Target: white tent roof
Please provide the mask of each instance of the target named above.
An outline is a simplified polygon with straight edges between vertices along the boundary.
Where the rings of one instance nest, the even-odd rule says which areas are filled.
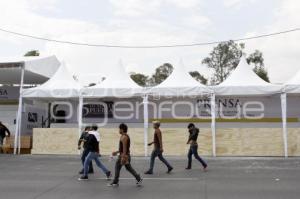
[[[24,78],[24,84],[39,84],[43,83],[49,79],[56,72],[59,67],[60,63],[55,56],[38,56],[34,57],[0,58],[0,84],[19,84],[21,80],[21,70],[23,65],[25,69]]]
[[[139,96],[143,94],[143,88],[136,84],[127,73],[124,68],[120,60],[120,63],[115,67],[117,68],[111,69],[111,74],[102,82],[101,83],[91,87],[83,88],[82,91],[83,96],[90,97],[128,97]]]
[[[212,87],[217,95],[269,95],[277,93],[281,93],[282,87],[282,86],[269,83],[263,80],[258,76],[257,75],[247,63],[245,58],[243,57],[242,57],[240,62],[236,68],[232,73],[225,81],[218,85]]]
[[[37,87],[26,89],[23,90],[23,97],[30,98],[70,98],[79,97],[80,89],[81,88],[80,84],[76,81],[74,79],[72,75],[64,65],[61,65],[57,71],[53,76],[53,77],[43,84]]]
[[[168,96],[191,96],[200,95],[204,93],[212,93],[212,90],[197,81],[186,71],[182,62],[180,62],[178,66],[176,66],[170,76],[164,81],[160,84],[148,90],[148,93],[153,95]]]
[[[285,91],[286,93],[295,94],[300,94],[300,70],[299,70],[294,77],[287,82],[285,83],[284,88],[285,86]]]

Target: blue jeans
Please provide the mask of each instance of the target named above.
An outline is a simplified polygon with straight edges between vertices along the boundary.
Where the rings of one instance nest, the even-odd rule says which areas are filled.
[[[207,165],[205,161],[198,155],[198,145],[191,145],[188,153],[188,168],[191,168],[192,164],[192,155],[194,155],[195,159],[196,159],[201,163],[204,168],[208,166]]]
[[[84,168],[84,175],[86,176],[88,175],[89,165],[93,159],[94,160],[95,160],[97,166],[106,174],[108,174],[106,173],[110,171],[103,165],[99,159],[99,154],[95,152],[89,152],[86,158],[85,157]]]
[[[155,158],[158,157],[168,168],[169,169],[173,168],[163,156],[161,151],[159,150],[161,149],[154,149],[152,152],[150,162],[150,167],[149,171],[152,173],[154,168]]]
[[[90,152],[86,149],[84,149],[81,157],[82,165],[84,167],[84,164],[86,158],[89,153]],[[92,160],[89,165],[89,172],[93,172],[93,169]],[[83,168],[82,167],[82,172],[84,172],[84,168]]]

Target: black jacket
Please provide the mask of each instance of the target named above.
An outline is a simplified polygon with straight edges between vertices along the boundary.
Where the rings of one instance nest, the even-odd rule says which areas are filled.
[[[197,128],[193,128],[195,129],[189,130],[189,137],[188,142],[193,141],[197,142],[199,131],[199,129]]]
[[[90,134],[88,134],[86,141],[86,150],[90,151],[91,152],[98,152],[99,154],[99,143],[94,135]]]
[[[0,136],[2,139],[6,137],[6,131],[10,137],[10,132],[7,127],[3,126],[5,125],[0,125]]]
[[[83,148],[86,149],[87,147],[87,143],[86,142],[89,135],[88,132],[84,131],[84,133],[83,131],[78,142],[78,146],[79,144],[80,146],[81,140],[83,140]]]

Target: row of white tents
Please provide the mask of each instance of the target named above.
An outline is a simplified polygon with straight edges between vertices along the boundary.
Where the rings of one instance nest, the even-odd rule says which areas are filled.
[[[286,158],[288,156],[287,147],[286,109],[286,100],[287,94],[300,94],[300,72],[290,81],[283,85],[276,85],[266,82],[256,75],[243,57],[238,66],[224,82],[216,86],[209,87],[201,84],[189,75],[185,70],[182,63],[175,67],[171,75],[163,83],[151,88],[142,88],[135,83],[125,71],[120,63],[107,78],[101,83],[91,87],[82,87],[78,82],[74,80],[73,76],[64,65],[61,65],[55,74],[45,83],[37,87],[21,90],[20,100],[16,128],[16,137],[20,137],[21,112],[22,108],[22,98],[39,99],[48,100],[78,98],[79,102],[78,122],[79,130],[81,132],[82,120],[82,107],[84,98],[102,98],[106,97],[117,98],[123,98],[142,97],[144,105],[144,128],[145,150],[145,155],[147,154],[148,126],[148,96],[154,95],[171,97],[182,96],[198,96],[209,95],[211,100],[211,120],[212,142],[213,156],[216,156],[216,148],[215,139],[216,135],[215,118],[215,96],[268,96],[278,94],[281,96],[282,119],[282,123],[284,146],[284,153]],[[20,149],[20,145],[16,138],[15,146]]]

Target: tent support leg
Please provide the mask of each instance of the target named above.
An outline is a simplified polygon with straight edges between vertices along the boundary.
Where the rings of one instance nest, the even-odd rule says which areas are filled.
[[[215,94],[212,94],[211,97],[211,123],[212,139],[212,153],[213,157],[216,157],[216,130],[215,119],[216,115],[215,104]]]
[[[81,132],[82,124],[82,115],[83,101],[83,97],[81,96],[79,96],[78,112],[78,118],[77,116],[78,120],[78,134],[79,138],[80,138],[82,131]],[[78,150],[79,155],[80,154],[80,150]]]
[[[143,98],[144,115],[144,150],[145,154],[144,154],[146,158],[148,155],[148,121],[149,123],[148,118],[148,97],[146,94]]]
[[[19,98],[18,111],[16,117],[16,128],[15,132],[14,147],[14,154],[20,154],[21,144],[21,134],[20,136],[21,129],[21,125],[22,119],[21,121],[22,115],[22,109],[23,99],[22,95],[23,91],[24,77],[24,73],[25,69],[23,64],[22,66],[21,73],[21,79],[19,93]]]
[[[287,101],[287,97],[286,93],[282,93],[281,96],[281,100],[282,116],[282,130],[283,136],[284,152],[284,157],[287,158],[288,156],[288,145],[287,136],[288,138],[287,133],[287,121],[286,117],[287,113],[287,109],[286,105]]]

